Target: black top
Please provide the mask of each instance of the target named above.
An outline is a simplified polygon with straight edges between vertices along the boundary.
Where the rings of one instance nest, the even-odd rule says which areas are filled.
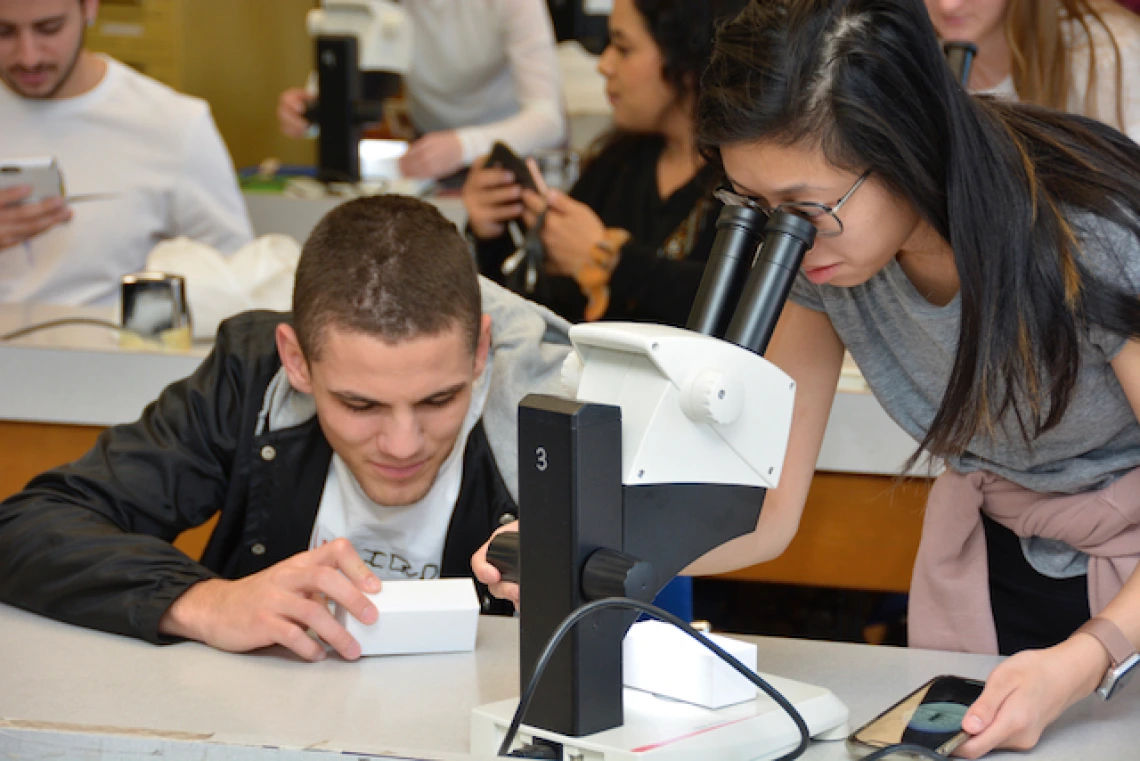
[[[657,187],[657,164],[665,144],[661,136],[621,135],[604,148],[588,165],[569,195],[593,208],[607,228],[622,228],[631,234],[610,281],[610,304],[602,319],[644,321],[680,326],[685,324],[716,234],[715,223],[722,205],[711,196],[719,173],[706,165],[690,181],[662,200]],[[586,301],[574,279],[563,276],[540,276],[535,294],[525,294],[572,321],[582,321]],[[497,282],[505,283],[500,264],[515,248],[508,234],[489,240],[475,240],[480,272]]]

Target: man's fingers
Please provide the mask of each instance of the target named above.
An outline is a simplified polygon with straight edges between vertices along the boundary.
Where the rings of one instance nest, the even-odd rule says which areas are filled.
[[[377,620],[378,614],[377,609],[360,590],[357,586],[338,570],[326,567],[309,568],[310,578],[304,582],[307,591],[317,590],[329,600],[346,608],[353,617],[365,624],[372,624]]]
[[[286,613],[287,617],[309,629],[347,660],[355,660],[361,656],[361,647],[345,628],[339,624],[326,607],[313,601],[300,598],[293,598]]]
[[[274,625],[272,635],[273,641],[295,653],[300,657],[312,662],[323,660],[326,656],[325,649],[323,645],[308,634],[305,627],[294,621],[281,619]]]
[[[0,189],[0,206],[4,206],[9,204],[13,204],[22,200],[30,195],[33,189],[32,185],[17,185],[11,187]]]
[[[340,538],[325,544],[308,554],[313,564],[327,566],[338,570],[346,576],[354,585],[368,593],[374,593],[380,591],[380,581],[368,566],[360,557],[351,543],[346,538]]]

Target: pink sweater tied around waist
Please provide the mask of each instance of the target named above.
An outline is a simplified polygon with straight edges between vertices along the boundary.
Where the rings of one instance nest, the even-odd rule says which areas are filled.
[[[909,643],[911,647],[989,654],[998,654],[998,643],[990,605],[987,556],[981,512],[1021,537],[1040,537],[1062,541],[1090,556],[1088,572],[1089,604],[1094,617],[1117,595],[1140,561],[1140,467],[1102,489],[1076,494],[1039,494],[986,471],[963,474],[947,471],[938,477],[929,497],[911,585],[908,620]]]

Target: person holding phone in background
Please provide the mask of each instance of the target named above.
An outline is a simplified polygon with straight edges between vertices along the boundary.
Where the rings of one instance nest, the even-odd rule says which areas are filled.
[[[545,0],[415,0],[402,4],[411,17],[415,37],[412,66],[404,81],[411,122],[420,135],[401,159],[400,171],[406,177],[440,179],[459,171],[490,150],[494,140],[502,140],[521,153],[563,145],[566,133],[554,34]],[[294,138],[303,138],[311,127],[304,115],[319,95],[304,88],[291,88],[280,95],[277,112],[281,133]]]
[[[1140,141],[1140,17],[1112,0],[925,0],[935,28],[943,39],[974,42],[979,49],[971,70],[969,87],[976,92],[1045,106],[1098,119]]]
[[[1108,697],[1133,673],[1140,636],[1140,274],[1140,146],[1099,121],[1029,105],[972,97],[955,81],[922,0],[774,0],[753,4],[720,30],[699,103],[697,140],[710,161],[723,167],[728,184],[718,195],[728,203],[800,213],[818,228],[765,355],[796,380],[794,418],[780,485],[767,493],[756,529],[697,560],[685,572],[700,576],[749,566],[779,556],[797,531],[847,348],[879,402],[898,424],[947,466],[930,493],[911,589],[908,644],[927,648],[1013,655],[995,669],[962,721],[969,738],[956,753],[974,759],[996,748],[1031,749],[1052,720],[1096,688]],[[471,562],[495,594],[517,597],[517,586],[505,584],[480,550]]]
[[[230,253],[253,238],[231,160],[205,103],[178,93],[108,57],[84,50],[84,29],[95,22],[99,0],[0,0],[0,160],[28,157],[55,157],[70,192],[107,196],[72,208],[59,197],[24,205],[30,189],[19,186],[0,191],[0,302],[44,302],[70,305],[111,304],[118,298],[120,276],[143,268],[148,254],[157,242],[182,235]]]
[[[523,189],[517,177],[505,170],[476,163],[462,191],[481,272],[503,283],[502,264],[517,248],[505,226],[520,216],[529,227],[543,214],[541,240],[545,248],[546,267],[534,291],[539,300],[569,320],[627,319],[684,325],[715,236],[715,222],[721,206],[711,195],[719,174],[696,153],[692,118],[700,89],[700,77],[711,51],[715,20],[743,3],[723,2],[695,3],[682,0],[616,0],[609,21],[610,41],[598,63],[613,110],[615,130],[607,136],[569,194],[554,190],[545,194]]]

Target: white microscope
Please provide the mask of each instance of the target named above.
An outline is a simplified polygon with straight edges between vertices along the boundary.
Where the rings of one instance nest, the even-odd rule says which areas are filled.
[[[575,326],[569,333],[575,349],[562,373],[567,397],[529,395],[519,407],[520,533],[497,536],[488,557],[507,577],[521,582],[520,658],[521,684],[528,684],[549,638],[568,615],[590,601],[621,596],[647,602],[677,573],[707,551],[755,529],[766,489],[778,485],[792,420],[795,381],[762,357],[805,251],[814,243],[815,227],[807,220],[781,210],[768,219],[750,208],[727,207],[718,221],[718,234],[686,330],[649,324],[599,323]],[[541,746],[567,761],[747,761],[780,757],[800,744],[801,732],[783,709],[766,696],[713,711],[623,687],[622,642],[636,615],[606,609],[576,626],[552,655],[525,714],[518,743]],[[835,739],[846,736],[847,708],[825,688],[767,677],[801,714],[812,737]],[[494,754],[503,740],[519,701],[510,700],[477,708],[472,716],[472,754]]]

